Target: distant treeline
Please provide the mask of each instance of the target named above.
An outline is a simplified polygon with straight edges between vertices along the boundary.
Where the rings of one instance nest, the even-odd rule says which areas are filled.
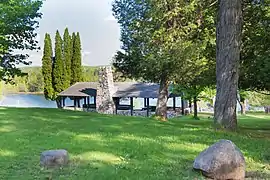
[[[21,68],[22,72],[28,74],[22,77],[15,77],[15,83],[14,85],[1,83],[0,87],[0,91],[1,91],[5,93],[20,93],[18,92],[25,93],[42,93],[44,85],[43,81],[43,77],[41,69],[41,67],[28,67],[24,68]],[[98,74],[94,72],[100,67],[97,67],[83,66],[83,81],[86,82],[96,82],[98,79]]]
[[[24,67],[26,68],[21,68],[22,72],[28,74],[22,77],[15,77],[14,81],[15,83],[14,85],[8,84],[0,83],[0,92],[7,93],[43,93],[44,84],[43,81],[43,77],[41,69],[41,67]],[[96,73],[99,67],[100,66],[84,66],[82,67],[83,71],[83,81],[86,82],[97,82],[98,80],[98,74]],[[117,81],[128,81],[130,80],[124,78],[118,73],[114,73],[114,80]]]

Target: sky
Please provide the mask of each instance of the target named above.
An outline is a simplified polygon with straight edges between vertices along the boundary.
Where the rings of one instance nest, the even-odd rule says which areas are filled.
[[[37,39],[41,48],[40,52],[34,51],[29,52],[29,60],[32,61],[32,66],[41,66],[42,53],[43,49],[43,44],[45,33],[49,33],[54,41],[54,39],[56,30],[59,30],[62,36],[66,27],[68,27],[70,33],[75,32],[79,32],[81,37],[82,47],[82,61],[83,65],[94,66],[103,65],[107,65],[112,62],[112,58],[115,53],[120,47],[120,28],[113,16],[111,9],[112,0],[46,0],[43,5],[40,11],[43,15],[40,21],[40,26],[36,31],[38,34]]]

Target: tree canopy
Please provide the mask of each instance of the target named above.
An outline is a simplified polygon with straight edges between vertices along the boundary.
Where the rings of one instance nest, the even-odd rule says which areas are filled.
[[[244,23],[243,32],[241,57],[240,66],[240,73],[239,86],[241,90],[258,91],[270,91],[270,78],[269,74],[270,68],[270,29],[269,25],[270,21],[270,7],[269,9],[270,1],[268,0],[258,1],[252,3],[249,1],[244,1],[243,16],[244,14]]]
[[[113,64],[117,70],[131,78],[141,79],[147,81],[160,83],[160,96],[158,100],[156,115],[166,117],[165,113],[167,100],[167,90],[170,83],[181,78],[187,80],[193,78],[194,74],[199,74],[198,70],[202,65],[207,63],[208,59],[199,56],[206,48],[212,42],[213,38],[208,38],[214,35],[213,29],[209,28],[201,28],[205,25],[215,24],[209,15],[213,11],[203,11],[203,7],[208,6],[210,1],[204,2],[193,0],[191,4],[184,1],[167,1],[155,0],[145,1],[141,0],[137,1],[119,0],[115,0],[113,7],[114,15],[120,24],[122,29],[121,34],[121,40],[123,44],[122,51],[118,51]],[[210,18],[205,18],[203,23],[202,19],[203,14]]]
[[[0,3],[0,79],[10,83],[16,75],[22,75],[21,71],[15,66],[21,63],[27,65],[31,62],[27,61],[28,55],[20,52],[23,50],[35,50],[39,49],[38,44],[36,40],[37,33],[35,31],[39,26],[38,20],[43,15],[38,11],[42,5],[42,0],[12,0],[14,1],[6,0],[2,0]]]

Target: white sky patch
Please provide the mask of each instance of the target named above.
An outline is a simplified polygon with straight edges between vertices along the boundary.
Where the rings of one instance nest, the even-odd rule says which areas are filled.
[[[82,56],[84,64],[93,66],[102,65],[108,65],[117,50],[120,49],[120,26],[117,22],[112,13],[112,4],[113,0],[76,0],[78,1],[70,0],[46,0],[40,10],[43,14],[42,19],[39,20],[41,26],[37,30],[38,35],[35,39],[39,41],[40,51],[24,51],[30,55],[29,60],[33,61],[33,65],[41,66],[42,62],[42,54],[43,50],[45,33],[49,33],[51,35],[53,51],[54,49],[54,41],[56,30],[60,30],[61,36],[63,36],[65,28],[68,27],[70,33],[75,32],[79,32],[81,37],[82,49]]]
[[[85,56],[87,56],[91,54],[91,52],[89,51],[82,51],[82,55]]]
[[[106,17],[103,19],[106,21],[116,21],[115,17],[112,15],[110,15]]]

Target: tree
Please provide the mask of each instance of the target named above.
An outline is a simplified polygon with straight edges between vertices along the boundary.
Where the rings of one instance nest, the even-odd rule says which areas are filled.
[[[246,114],[246,109],[247,101],[249,94],[249,93],[250,92],[241,90],[239,91],[239,95],[238,99],[237,99],[240,105],[241,110],[241,114],[244,115]]]
[[[62,40],[59,31],[57,30],[55,38],[55,55],[53,65],[53,85],[55,96],[58,96],[56,95],[64,90],[64,80],[63,82],[64,76],[64,65],[62,53]],[[58,107],[60,107],[60,102],[56,98]]]
[[[215,74],[214,76],[215,69],[213,68],[212,61],[209,61],[207,65],[203,66],[202,64],[201,69],[203,69],[199,75],[195,76],[193,80],[189,82],[183,80],[182,82],[180,81],[176,82],[179,84],[174,85],[173,88],[173,92],[177,94],[183,93],[182,94],[182,98],[189,101],[191,105],[192,101],[194,106],[194,112],[193,110],[194,115],[194,119],[199,119],[198,114],[198,102],[202,99],[211,100],[212,102],[213,96],[210,89],[214,84]]]
[[[73,33],[72,38],[73,43],[73,47],[72,62],[71,61],[72,67],[71,65],[72,73],[71,84],[76,84],[74,83],[78,82],[82,81],[83,78],[82,73],[82,61],[81,48],[81,44],[80,37],[79,33],[75,34],[76,33]]]
[[[215,123],[223,126],[224,128],[234,130],[237,126],[236,107],[237,99],[237,95],[239,72],[240,50],[241,41],[242,21],[242,15],[241,0],[219,0],[219,9],[217,31],[217,53],[216,68],[217,92],[215,106],[215,110],[214,115]]]
[[[270,17],[269,15],[270,9],[268,5],[270,2],[269,0],[262,1],[254,1],[251,4],[250,1],[244,1],[244,6],[243,10],[244,16],[244,26],[243,33],[241,57],[240,66],[240,73],[239,86],[240,90],[245,91],[270,91],[270,76],[268,75],[270,70],[270,29],[269,25],[270,21]]]
[[[11,1],[5,0],[0,1],[0,80],[3,80],[7,82],[11,82],[15,75],[25,75],[15,65],[22,63],[23,64],[28,65],[31,63],[27,60],[28,56],[27,54],[17,53],[19,49],[20,50],[38,50],[38,43],[35,39],[37,35],[35,31],[38,27],[38,20],[43,15],[38,11],[42,5],[42,0],[15,0]]]
[[[46,99],[54,99],[54,92],[52,74],[52,67],[53,63],[52,61],[53,55],[52,44],[50,36],[48,33],[46,33],[44,42],[44,46],[42,62],[42,71],[44,82],[44,95]]]
[[[30,92],[42,92],[44,89],[43,90],[44,84],[42,72],[37,69],[34,68],[34,69],[28,72],[28,77],[27,75],[26,83],[27,91]]]
[[[64,73],[64,83],[63,81],[64,87],[65,89],[69,87],[71,83],[71,73],[72,69],[71,65],[72,55],[72,43],[71,38],[69,34],[68,28],[66,28],[64,33],[63,44],[63,57],[65,70]]]
[[[203,24],[201,20],[202,14],[209,13],[201,10],[209,1],[201,3],[201,1],[194,0],[192,3],[185,3],[185,1],[169,1],[153,0],[145,1],[141,0],[137,1],[133,0],[115,0],[113,7],[114,16],[115,16],[122,28],[121,37],[121,41],[123,42],[122,51],[118,51],[113,64],[117,70],[121,72],[131,79],[141,79],[145,81],[159,83],[160,85],[158,101],[157,100],[156,116],[166,119],[167,115],[168,88],[170,83],[181,76],[191,80],[193,75],[191,72],[201,65],[198,61],[203,62],[204,59],[197,58],[196,61],[193,61],[201,51],[208,42],[206,40],[202,45],[200,41],[193,40],[197,38],[207,39],[206,37],[198,37],[197,29]],[[205,22],[213,20],[205,18]]]

